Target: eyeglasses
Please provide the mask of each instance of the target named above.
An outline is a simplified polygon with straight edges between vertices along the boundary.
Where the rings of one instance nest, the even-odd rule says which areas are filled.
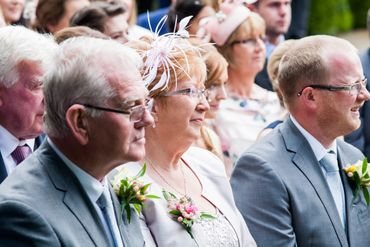
[[[132,107],[127,110],[122,110],[110,108],[95,106],[88,104],[82,104],[83,106],[97,110],[110,112],[122,114],[127,115],[129,115],[129,120],[134,123],[141,121],[143,119],[145,111],[147,110],[147,106],[143,105],[139,105],[135,106]]]
[[[210,102],[216,98],[217,94],[221,91],[224,96],[226,97],[226,94],[225,83],[220,83],[222,84],[217,84],[211,85],[211,86],[207,88],[208,94],[208,99],[207,97],[208,102]]]
[[[233,41],[231,44],[232,46],[238,44],[243,44],[247,46],[254,47],[257,45],[258,41],[260,41],[264,42],[266,39],[266,37],[264,36],[258,36],[257,38],[253,38],[238,40]]]
[[[316,89],[331,91],[348,91],[351,96],[359,95],[362,89],[367,87],[366,86],[367,82],[367,78],[365,76],[363,79],[350,85],[344,86],[338,86],[324,85],[314,84],[306,86],[296,95],[301,96],[302,93],[305,88],[310,87]]]
[[[162,94],[160,95],[162,96],[166,96],[183,95],[187,95],[193,98],[198,98],[198,100],[207,99],[207,101],[209,97],[208,92],[208,90],[206,89],[188,88],[184,89],[183,89],[175,91]]]

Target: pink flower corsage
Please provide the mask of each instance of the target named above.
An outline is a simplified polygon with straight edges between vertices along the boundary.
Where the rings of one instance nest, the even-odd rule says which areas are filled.
[[[163,195],[167,202],[167,206],[170,211],[168,212],[172,217],[172,218],[180,223],[194,240],[195,240],[191,229],[194,223],[201,219],[213,219],[217,218],[209,214],[205,213],[198,210],[197,206],[193,203],[191,198],[187,195],[177,198],[173,193],[163,190],[162,191]]]

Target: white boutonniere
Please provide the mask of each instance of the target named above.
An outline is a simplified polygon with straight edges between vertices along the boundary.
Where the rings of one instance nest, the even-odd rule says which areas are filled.
[[[156,199],[161,198],[155,195],[151,195],[147,193],[149,186],[150,188],[151,183],[144,184],[143,182],[138,179],[141,177],[143,177],[146,171],[146,164],[144,163],[143,167],[136,175],[132,177],[128,176],[128,172],[123,167],[120,171],[114,178],[112,182],[113,188],[119,199],[121,207],[121,214],[125,210],[127,214],[128,222],[130,222],[131,216],[131,206],[133,206],[136,211],[139,215],[142,209],[144,201],[148,198]]]

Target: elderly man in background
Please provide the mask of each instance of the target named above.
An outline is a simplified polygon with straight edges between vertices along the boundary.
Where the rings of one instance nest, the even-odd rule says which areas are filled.
[[[356,148],[337,138],[360,127],[359,109],[370,97],[366,84],[360,59],[353,45],[343,39],[327,36],[311,36],[300,40],[287,52],[280,62],[278,80],[285,103],[291,115],[288,119],[243,154],[237,163],[231,181],[237,206],[241,212],[258,246],[263,247],[297,246],[302,247],[317,246],[330,247],[343,246],[370,247],[370,236],[367,232],[370,226],[370,210],[367,206],[362,192],[354,198],[355,185],[347,176],[342,168],[350,165],[363,158],[363,154]]]
[[[271,91],[273,91],[272,85],[267,73],[267,61],[269,57],[272,52],[281,42],[285,40],[284,36],[288,31],[291,21],[291,0],[258,0],[250,6],[252,10],[260,15],[265,20],[266,26],[266,37],[265,41],[266,49],[266,61],[263,69],[256,77],[256,83],[260,86]]]
[[[8,26],[0,29],[0,183],[14,170],[16,166],[30,154],[40,145],[43,138],[41,137],[44,108],[42,86],[48,72],[52,70],[53,60],[58,47],[51,38],[44,36],[20,26]]]
[[[144,245],[136,212],[132,211],[130,223],[125,212],[121,211],[119,202],[105,176],[115,167],[123,163],[142,159],[145,154],[144,127],[152,123],[153,119],[146,108],[145,101],[148,92],[144,86],[138,69],[142,61],[136,52],[114,41],[83,37],[63,41],[59,57],[55,63],[58,69],[53,71],[52,77],[45,82],[44,90],[45,100],[45,131],[48,137],[38,150],[17,169],[8,178],[0,187],[0,242],[2,246],[139,246]]]

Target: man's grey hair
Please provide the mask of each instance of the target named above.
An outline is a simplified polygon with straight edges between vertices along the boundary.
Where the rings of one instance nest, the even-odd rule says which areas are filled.
[[[45,131],[48,135],[61,137],[70,134],[65,117],[68,108],[74,104],[86,104],[102,106],[110,99],[116,96],[116,93],[111,86],[108,78],[112,73],[124,71],[126,74],[138,72],[142,64],[142,60],[136,51],[112,40],[106,40],[88,37],[79,37],[69,39],[61,43],[60,54],[56,62],[57,69],[44,86],[45,110]],[[101,112],[89,109],[89,113],[94,117],[99,116]],[[111,66],[118,64],[121,68],[117,71],[117,66]]]
[[[48,74],[53,72],[54,66],[54,59],[58,49],[58,46],[50,35],[44,35],[28,29],[22,26],[8,26],[0,28],[0,85],[9,88],[19,81],[19,76],[18,65],[24,61],[31,61],[40,62],[45,78],[47,78]]]

